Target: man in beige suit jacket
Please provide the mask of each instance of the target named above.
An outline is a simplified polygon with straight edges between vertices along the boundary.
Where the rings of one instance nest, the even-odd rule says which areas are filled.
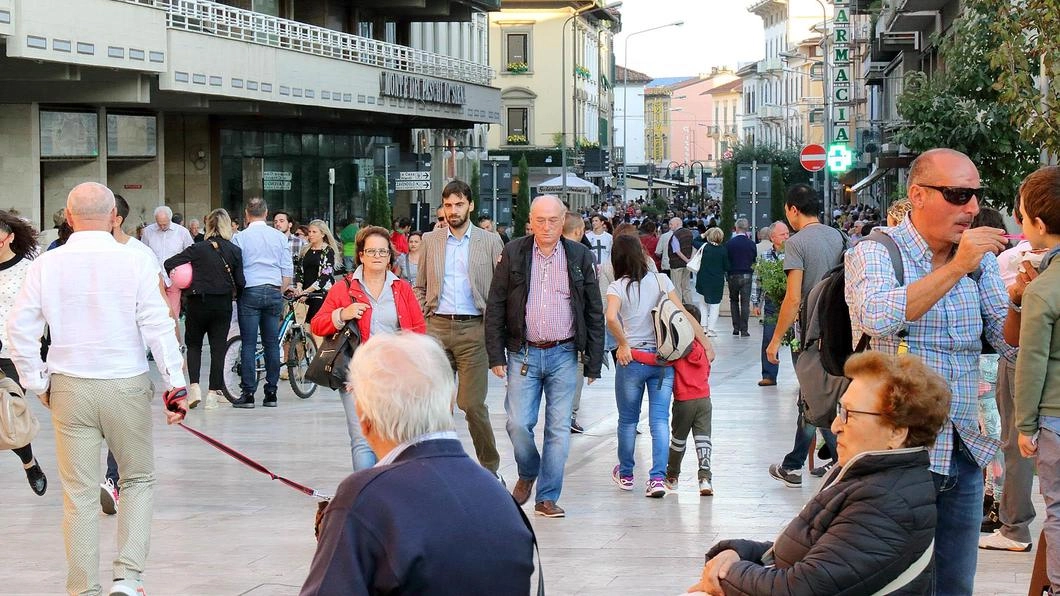
[[[488,364],[484,335],[483,316],[494,270],[504,246],[498,234],[474,226],[469,220],[474,210],[470,187],[463,181],[453,180],[442,190],[442,209],[448,226],[424,234],[415,291],[427,320],[427,332],[441,342],[458,376],[457,406],[465,413],[479,463],[498,477],[499,457],[486,403]]]

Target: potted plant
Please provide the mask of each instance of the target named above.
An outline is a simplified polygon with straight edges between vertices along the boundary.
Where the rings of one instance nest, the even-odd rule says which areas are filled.
[[[507,64],[507,72],[515,74],[522,74],[528,72],[530,66],[525,62],[511,62]]]
[[[506,136],[506,143],[509,145],[528,145],[528,138],[524,135],[514,134]]]

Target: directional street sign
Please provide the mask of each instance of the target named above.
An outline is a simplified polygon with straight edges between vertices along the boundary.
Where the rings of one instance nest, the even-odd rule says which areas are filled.
[[[402,181],[430,181],[431,175],[429,171],[404,171],[400,172],[397,180]]]
[[[826,164],[826,150],[822,145],[816,144],[810,144],[803,148],[800,155],[800,161],[803,168],[811,172],[817,172],[824,168]]]
[[[425,180],[417,180],[399,179],[395,181],[395,191],[422,190],[431,190],[431,182],[429,179]],[[401,172],[401,174],[405,174],[409,172]]]

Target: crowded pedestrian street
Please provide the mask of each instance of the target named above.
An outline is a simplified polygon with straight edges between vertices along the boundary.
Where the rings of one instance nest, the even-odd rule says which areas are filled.
[[[700,497],[695,487],[694,454],[688,453],[679,488],[662,499],[645,499],[641,491],[621,492],[609,477],[616,460],[614,370],[605,369],[601,380],[584,389],[579,419],[586,432],[572,437],[563,493],[566,519],[530,516],[540,544],[547,594],[675,596],[697,581],[705,551],[718,540],[732,536],[772,541],[816,490],[807,473],[804,487],[791,490],[769,476],[767,468],[791,448],[796,382],[785,351],[776,387],[757,387],[761,326],[752,322],[750,339],[721,334],[715,340],[717,356],[711,376],[711,398],[714,402],[713,497]],[[155,422],[156,483],[151,551],[145,578],[153,595],[269,596],[296,594],[304,581],[316,547],[313,531],[316,500],[264,476],[179,428]],[[349,440],[338,394],[321,387],[310,399],[298,399],[286,383],[281,383],[277,408],[192,410],[185,423],[217,438],[284,476],[330,495],[350,471]],[[6,537],[4,564],[0,570],[0,593],[23,596],[57,593],[64,582],[62,496],[57,473],[47,494],[39,499],[28,491],[16,457],[0,460],[0,533]],[[976,595],[1025,595],[1034,554],[979,550]],[[510,489],[517,476],[505,425],[503,382],[491,377],[487,401],[501,457],[501,471]],[[34,398],[33,407],[41,422],[41,439],[33,443],[38,459],[50,467],[56,462],[50,417]],[[115,554],[116,517],[100,514],[100,556],[105,568]],[[643,422],[637,448],[637,478],[644,476],[650,440]],[[474,452],[461,411],[456,410],[456,426],[465,450]],[[1044,515],[1036,482],[1033,494],[1038,515],[1030,530],[1037,538]],[[717,326],[724,331],[729,322],[723,315]],[[461,536],[452,536],[453,548],[460,548]],[[152,405],[161,421],[161,401]]]

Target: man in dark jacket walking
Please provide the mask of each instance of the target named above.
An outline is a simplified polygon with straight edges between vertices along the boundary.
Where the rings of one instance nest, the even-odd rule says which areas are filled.
[[[757,255],[757,246],[748,236],[749,222],[742,218],[736,221],[734,233],[730,240],[725,243],[725,247],[728,254],[729,261],[728,284],[731,316],[733,327],[733,335],[739,335],[743,337],[749,337],[748,324],[750,313],[750,304],[753,268]]]
[[[505,245],[490,288],[485,315],[486,345],[491,371],[500,378],[509,377],[506,399],[507,425],[520,475],[512,495],[521,506],[528,500],[535,481],[540,477],[534,511],[545,517],[563,517],[566,512],[557,505],[562,486],[563,473],[569,447],[573,394],[577,381],[578,359],[583,358],[585,376],[590,384],[600,376],[603,347],[603,316],[593,257],[586,247],[561,237],[566,209],[556,196],[538,196],[529,210],[532,235],[517,239]],[[546,426],[542,454],[537,449],[533,435],[543,392],[546,400]]]

